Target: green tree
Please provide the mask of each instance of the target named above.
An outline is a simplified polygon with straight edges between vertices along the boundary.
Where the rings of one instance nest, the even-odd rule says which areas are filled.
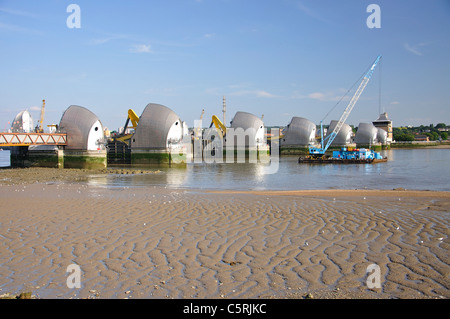
[[[415,139],[413,134],[409,134],[401,133],[399,134],[394,134],[394,140],[399,141],[414,141],[414,139]]]
[[[441,139],[443,140],[447,140],[448,138],[448,133],[446,132],[442,132],[441,135]]]
[[[437,132],[433,131],[434,132],[424,134],[427,135],[429,137],[430,141],[435,141],[439,139],[439,134]]]
[[[435,131],[434,131],[430,134],[432,134],[432,140],[434,141],[439,140],[439,134]]]

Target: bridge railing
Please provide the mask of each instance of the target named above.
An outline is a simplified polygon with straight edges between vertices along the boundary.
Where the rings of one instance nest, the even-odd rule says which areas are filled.
[[[56,145],[58,146],[63,145],[67,145],[67,134],[61,133],[4,133],[0,132],[0,146],[18,146],[41,145]]]

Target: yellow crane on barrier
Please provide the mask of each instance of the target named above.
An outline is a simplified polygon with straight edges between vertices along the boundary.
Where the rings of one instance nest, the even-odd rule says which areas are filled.
[[[214,125],[216,128],[219,134],[222,139],[225,137],[226,133],[226,128],[225,126],[216,115],[213,115],[212,117],[212,121],[210,127],[210,128]]]
[[[43,124],[45,111],[45,100],[46,99],[42,100],[42,105],[41,109],[40,118],[38,125],[36,128],[36,133],[42,133],[44,132],[43,128]]]
[[[139,121],[139,118],[135,112],[131,109],[129,109],[128,112],[128,116],[126,122],[124,126],[123,136],[121,136],[114,139],[125,143],[131,138],[134,133],[130,134],[126,134],[127,129],[129,129],[130,128],[135,130],[138,125]],[[128,126],[128,125],[131,120],[132,126]]]

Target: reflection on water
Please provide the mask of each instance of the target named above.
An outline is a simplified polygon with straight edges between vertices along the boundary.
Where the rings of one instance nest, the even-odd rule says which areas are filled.
[[[118,174],[102,175],[96,175],[89,179],[88,184],[92,185],[110,187],[138,187],[150,185],[183,188],[213,189],[260,190],[271,189],[275,190],[316,189],[391,189],[401,187],[408,189],[450,191],[449,175],[450,149],[415,149],[411,150],[394,150],[382,151],[383,155],[389,158],[389,162],[376,164],[351,164],[347,165],[339,164],[297,164],[298,156],[286,156],[280,157],[276,174],[267,174],[269,164],[236,163],[232,164],[228,163],[218,164],[194,163],[188,164],[186,168],[145,167],[145,170],[154,170],[159,172],[150,174],[122,175]],[[0,164],[9,165],[9,151],[0,151]]]
[[[139,186],[152,185],[187,188],[208,189],[262,190],[269,189],[277,190],[314,189],[391,189],[401,187],[408,189],[420,189],[450,191],[450,186],[448,182],[448,169],[446,165],[450,159],[450,149],[418,149],[416,150],[393,150],[383,151],[383,155],[389,158],[389,162],[374,164],[322,164],[297,164],[298,156],[284,156],[279,159],[278,171],[274,174],[265,174],[268,164],[236,163],[211,164],[199,163],[188,164],[186,168],[157,168],[161,171],[155,174],[141,175],[109,175],[105,184],[109,186]]]

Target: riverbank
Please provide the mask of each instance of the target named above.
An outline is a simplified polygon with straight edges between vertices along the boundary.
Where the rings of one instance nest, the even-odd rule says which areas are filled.
[[[85,182],[91,178],[97,176],[103,176],[108,174],[127,175],[157,174],[161,172],[157,169],[153,170],[145,169],[125,169],[127,168],[119,169],[65,169],[49,168],[33,167],[31,168],[6,168],[0,169],[0,185],[14,185],[39,183],[58,182],[62,183]]]
[[[391,149],[422,149],[420,148],[427,149],[450,149],[450,143],[444,142],[446,143],[432,142],[413,142],[409,143],[391,143],[390,145]]]
[[[216,298],[333,298],[450,298],[448,241],[450,201],[448,192],[408,191],[399,189],[388,191],[347,190],[305,191],[213,191],[189,189],[167,189],[163,187],[113,188],[91,186],[78,180],[79,175],[68,171],[63,183],[55,183],[53,177],[45,181],[37,174],[20,182],[2,180],[0,196],[1,217],[0,230],[0,292],[15,294],[30,292],[37,298],[165,298],[192,298],[197,299]],[[67,288],[67,267],[74,264],[81,268],[81,288]],[[381,288],[367,288],[367,267],[372,264],[380,266]]]

